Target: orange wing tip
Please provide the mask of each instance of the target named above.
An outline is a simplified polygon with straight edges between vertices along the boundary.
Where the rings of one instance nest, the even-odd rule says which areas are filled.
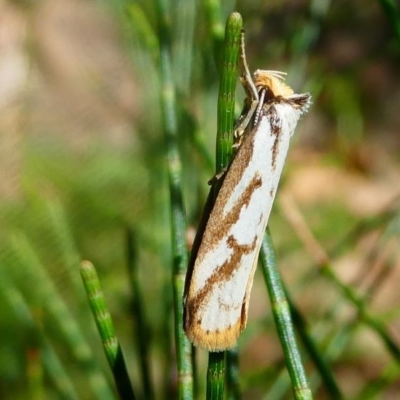
[[[225,351],[236,346],[238,338],[241,332],[244,328],[239,320],[236,324],[226,329],[214,331],[204,330],[198,325],[187,327],[185,330],[185,332],[190,341],[196,346],[207,350],[213,352]]]
[[[261,70],[256,70],[254,73],[254,78],[256,87],[265,87],[269,88],[275,97],[279,97],[278,96],[286,98],[294,94],[294,92],[291,87],[287,85],[283,82],[285,78],[286,73],[277,71]]]

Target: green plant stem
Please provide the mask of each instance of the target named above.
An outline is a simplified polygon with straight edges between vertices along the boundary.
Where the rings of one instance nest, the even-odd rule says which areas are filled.
[[[52,346],[50,342],[45,335],[43,335],[42,342],[42,354],[43,364],[45,368],[46,373],[50,376],[53,381],[55,386],[58,390],[59,398],[63,400],[78,400],[79,397],[76,392],[71,379],[68,375],[66,370],[66,366],[61,362],[56,352]]]
[[[381,5],[382,8],[386,15],[393,30],[399,46],[400,46],[400,11],[398,3],[396,4],[395,0],[378,0]]]
[[[32,293],[40,300],[44,310],[53,320],[54,324],[60,331],[71,353],[79,363],[87,377],[87,390],[92,390],[94,398],[108,400],[114,398],[113,393],[104,375],[96,363],[93,356],[91,348],[86,340],[69,308],[55,286],[54,283],[41,263],[27,238],[22,235],[14,235],[11,239],[11,244],[16,256],[22,267],[14,271],[23,271],[24,277],[16,276],[15,279],[29,280]]]
[[[322,379],[329,394],[332,399],[339,400],[343,398],[343,397],[330,368],[326,361],[321,355],[311,335],[308,333],[305,319],[299,310],[293,302],[287,290],[284,291],[288,302],[293,322],[297,329],[300,339],[319,372]]]
[[[223,61],[221,70],[218,103],[216,157],[216,173],[220,172],[229,164],[232,154],[234,117],[235,94],[237,75],[237,65],[239,50],[240,38],[243,22],[240,14],[233,13],[227,18],[224,46]],[[225,352],[210,352],[209,356],[207,376],[207,399],[222,399],[224,394],[225,368]],[[219,188],[215,188],[214,195],[215,197]]]
[[[228,400],[240,400],[241,396],[239,381],[238,351],[236,347],[227,351],[226,354],[226,369],[227,369],[226,373],[227,379],[226,378],[227,388],[227,396]]]
[[[316,264],[315,268],[331,282],[338,290],[342,292],[344,298],[354,306],[358,312],[358,316],[357,320],[364,323],[377,333],[396,362],[400,367],[400,350],[398,346],[390,335],[386,327],[379,319],[368,312],[368,302],[370,299],[369,293],[363,296],[359,295],[355,289],[349,285],[344,284],[337,275],[331,265],[330,258],[314,237],[300,212],[296,208],[294,203],[290,208],[286,209],[286,213],[291,224],[306,247],[313,256]],[[333,251],[337,257],[339,252],[344,250],[353,239],[370,230],[387,223],[393,219],[393,209],[378,217],[368,218],[360,223],[338,244]],[[331,354],[331,351],[326,352]]]
[[[268,228],[262,243],[260,256],[263,274],[267,285],[274,317],[278,333],[282,346],[288,371],[291,379],[295,400],[307,400],[312,399],[312,395],[308,385],[303,365],[302,364],[299,351],[297,347],[293,326],[291,319],[289,307],[277,267],[271,238]]]
[[[207,373],[207,388],[206,399],[223,399],[224,393],[225,371],[225,352],[210,352],[209,357]]]
[[[322,274],[341,291],[346,299],[353,304],[358,311],[359,319],[369,326],[373,330],[375,331],[384,343],[388,350],[400,366],[400,349],[387,330],[384,324],[379,319],[368,312],[366,304],[369,296],[364,297],[360,296],[352,287],[343,283],[334,271],[330,264],[329,259],[324,250],[320,248],[319,244],[315,240],[312,235],[308,230],[307,226],[300,215],[299,223],[302,225],[304,231],[307,230],[307,236],[315,249],[314,254],[316,253],[320,254],[316,258],[318,268],[321,274]],[[302,237],[302,236],[299,232],[299,236]]]
[[[115,333],[114,325],[108,310],[97,273],[93,265],[87,261],[83,261],[81,264],[80,272],[94,318],[103,344],[103,348],[110,366],[119,395],[121,399],[135,399],[134,392],[129,377],[121,348]]]
[[[138,272],[136,244],[133,230],[128,227],[126,236],[127,256],[127,261],[130,279],[132,294],[132,312],[134,320],[134,327],[137,343],[137,349],[140,359],[140,364],[141,380],[143,387],[143,393],[145,398],[149,400],[154,399],[154,391],[151,383],[150,368],[150,338],[148,324],[144,314],[144,304],[142,300],[143,298],[138,276]]]
[[[222,59],[221,55],[221,51],[224,45],[224,27],[221,16],[221,0],[206,0],[204,4],[211,37],[214,57],[218,66]]]
[[[188,259],[186,244],[186,223],[182,192],[181,163],[178,147],[178,139],[176,107],[176,90],[172,72],[171,37],[171,29],[170,25],[171,17],[170,11],[166,0],[157,0],[160,47],[161,102],[162,116],[166,145],[166,153],[170,195],[173,267],[172,272],[174,310],[175,322],[175,337],[177,356],[178,380],[178,394],[180,399],[189,399],[193,398],[192,346],[184,333],[182,324],[183,316],[182,298]]]
[[[155,31],[152,26],[141,5],[136,2],[130,2],[126,6],[125,12],[128,19],[128,23],[130,28],[135,30],[137,33],[138,40],[142,43],[142,47],[146,49],[146,52],[151,55],[152,60],[157,63],[159,55],[159,45],[158,38]]]
[[[353,397],[354,400],[366,400],[373,399],[382,398],[382,394],[385,393],[385,390],[398,381],[400,373],[400,369],[398,364],[392,362],[387,365],[378,377],[374,379],[368,380],[367,384],[364,386],[358,395]]]
[[[389,352],[400,366],[400,349],[387,330],[384,324],[376,317],[367,311],[364,300],[361,296],[359,296],[353,288],[341,282],[328,263],[324,263],[319,266],[321,273],[324,275],[341,290],[347,300],[351,302],[357,309],[359,314],[359,319],[362,321],[378,334]]]
[[[71,379],[68,375],[63,364],[56,352],[53,348],[44,331],[41,331],[40,343],[41,345],[43,367],[48,377],[48,380],[53,384],[57,391],[60,399],[78,400],[79,398],[76,392]],[[0,292],[9,306],[14,312],[19,324],[27,330],[35,332],[35,320],[31,310],[21,293],[15,286],[5,273],[2,273],[0,281]]]
[[[217,128],[216,157],[216,173],[220,172],[230,163],[232,155],[233,134],[234,122],[235,96],[238,68],[238,60],[241,32],[243,26],[243,22],[239,13],[232,13],[228,18],[226,25],[226,31],[224,45],[224,56],[221,70],[218,103]]]

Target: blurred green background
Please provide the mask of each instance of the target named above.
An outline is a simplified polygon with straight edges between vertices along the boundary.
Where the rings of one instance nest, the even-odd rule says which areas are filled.
[[[135,388],[141,386],[133,315],[131,311],[132,292],[127,265],[127,228],[134,231],[140,285],[145,298],[144,311],[148,321],[151,371],[158,399],[173,396],[176,376],[172,326],[170,216],[163,130],[160,109],[159,39],[155,5],[152,1],[2,0],[0,8],[0,398],[20,399],[97,398],[87,377],[85,362],[90,359],[101,380],[112,381],[78,273],[81,259],[91,260],[96,265]],[[293,298],[307,318],[308,328],[331,367],[346,398],[400,398],[399,363],[400,294],[399,233],[400,158],[400,5],[394,1],[329,0],[300,1],[175,1],[170,2],[173,33],[173,72],[177,90],[179,129],[189,244],[208,191],[207,180],[213,176],[218,88],[218,62],[226,17],[235,9],[243,15],[249,68],[288,71],[287,82],[298,93],[311,91],[313,105],[296,130],[270,224],[282,273]],[[269,310],[266,288],[257,274],[250,305],[249,325],[240,340],[241,383],[244,398],[291,398],[290,387],[277,385],[285,376],[282,354]],[[384,332],[393,340],[392,353],[361,312],[378,316]],[[328,398],[305,355],[310,381],[316,398]],[[339,284],[319,271],[327,259],[339,279]],[[350,287],[364,302],[356,308],[344,292]],[[237,114],[242,104],[243,90],[238,89]],[[63,385],[73,386],[68,396]],[[199,353],[201,366],[206,357]]]

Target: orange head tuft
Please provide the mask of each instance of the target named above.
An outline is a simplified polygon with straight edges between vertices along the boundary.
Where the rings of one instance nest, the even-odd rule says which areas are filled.
[[[289,86],[284,83],[284,77],[285,73],[277,71],[262,70],[258,70],[254,72],[254,76],[255,84],[257,88],[268,88],[272,93],[276,97],[281,97],[286,98],[294,94],[294,92]]]

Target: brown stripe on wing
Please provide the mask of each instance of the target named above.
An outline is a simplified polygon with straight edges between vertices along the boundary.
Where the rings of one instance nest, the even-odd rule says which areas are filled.
[[[300,109],[300,113],[306,112],[310,104],[310,96],[307,92],[306,94],[297,95],[293,95],[288,98],[283,97],[279,96],[269,101],[271,102],[265,104],[261,113],[261,117],[266,117],[269,121],[271,134],[275,136],[274,142],[272,148],[272,169],[275,170],[276,166],[276,162],[278,157],[279,151],[279,143],[281,135],[282,123],[281,119],[279,117],[274,104],[286,103],[295,109]]]
[[[274,142],[271,149],[272,153],[271,162],[272,169],[275,170],[276,168],[276,164],[279,153],[279,144],[281,136],[282,126],[282,122],[277,113],[276,108],[272,106],[268,108],[266,116],[270,125],[270,131],[272,136],[274,136]]]
[[[232,226],[237,222],[240,216],[240,213],[243,207],[247,207],[251,200],[253,194],[262,184],[262,177],[257,173],[251,180],[247,187],[237,199],[234,206],[232,208],[225,216],[223,212],[224,206],[226,201],[217,201],[216,206],[208,223],[203,241],[202,247],[210,251],[226,236],[229,229]],[[225,192],[230,192],[231,188],[222,188]]]
[[[257,237],[255,236],[251,244],[239,244],[231,234],[227,239],[227,244],[233,251],[232,256],[220,266],[216,266],[215,270],[206,281],[204,286],[193,296],[189,296],[186,300],[185,308],[186,308],[185,326],[190,326],[193,322],[193,314],[200,308],[212,291],[215,285],[222,282],[230,277],[236,269],[240,268],[242,256],[250,253],[254,250]],[[251,181],[239,198],[236,204],[224,218],[220,209],[218,209],[217,215],[213,216],[209,221],[204,239],[214,243],[211,247],[204,247],[211,250],[214,246],[221,242],[226,235],[229,227],[236,223],[239,218],[242,207],[248,205],[254,192],[262,185],[262,178],[257,174]],[[198,266],[202,263],[204,256],[199,253]],[[201,323],[201,320],[196,323]]]
[[[241,260],[244,255],[251,253],[255,249],[257,242],[257,236],[255,236],[251,244],[247,245],[242,245],[237,242],[233,235],[229,236],[227,241],[228,245],[233,251],[231,257],[222,264],[207,280],[203,288],[197,292],[197,294],[192,298],[188,299],[186,305],[189,311],[186,313],[185,328],[195,324],[200,325],[202,321],[200,317],[194,322],[194,316],[206,300],[212,293],[215,286],[222,283],[230,278],[236,269],[237,270],[241,265]],[[220,303],[219,306],[226,311],[230,311],[230,308],[225,304]]]
[[[191,314],[195,312],[194,308],[189,306],[189,301],[191,298],[191,289],[197,270],[195,266],[200,265],[205,254],[211,251],[227,234],[229,227],[233,224],[237,222],[242,207],[250,202],[252,194],[257,187],[261,186],[261,178],[256,176],[251,181],[246,189],[238,199],[235,205],[225,217],[223,214],[224,207],[230,195],[242,177],[245,169],[251,159],[253,152],[253,143],[254,131],[249,131],[244,139],[226,174],[223,178],[223,182],[213,208],[212,209],[213,198],[213,189],[210,190],[205,209],[202,216],[201,221],[193,246],[186,275],[183,300],[184,304],[184,313],[183,318],[185,322],[185,329],[187,325],[186,321],[191,318]]]
[[[228,213],[224,216],[224,208],[235,188],[239,183],[247,166],[248,166],[253,155],[254,137],[254,131],[250,131],[245,139],[230,167],[221,188],[206,227],[202,241],[200,250],[197,256],[200,263],[204,252],[201,249],[207,249],[207,252],[212,250],[227,234],[228,228],[236,223],[239,219],[241,208],[247,207],[255,190],[261,186],[262,180],[258,174],[253,177],[241,195],[235,200],[235,204]]]

